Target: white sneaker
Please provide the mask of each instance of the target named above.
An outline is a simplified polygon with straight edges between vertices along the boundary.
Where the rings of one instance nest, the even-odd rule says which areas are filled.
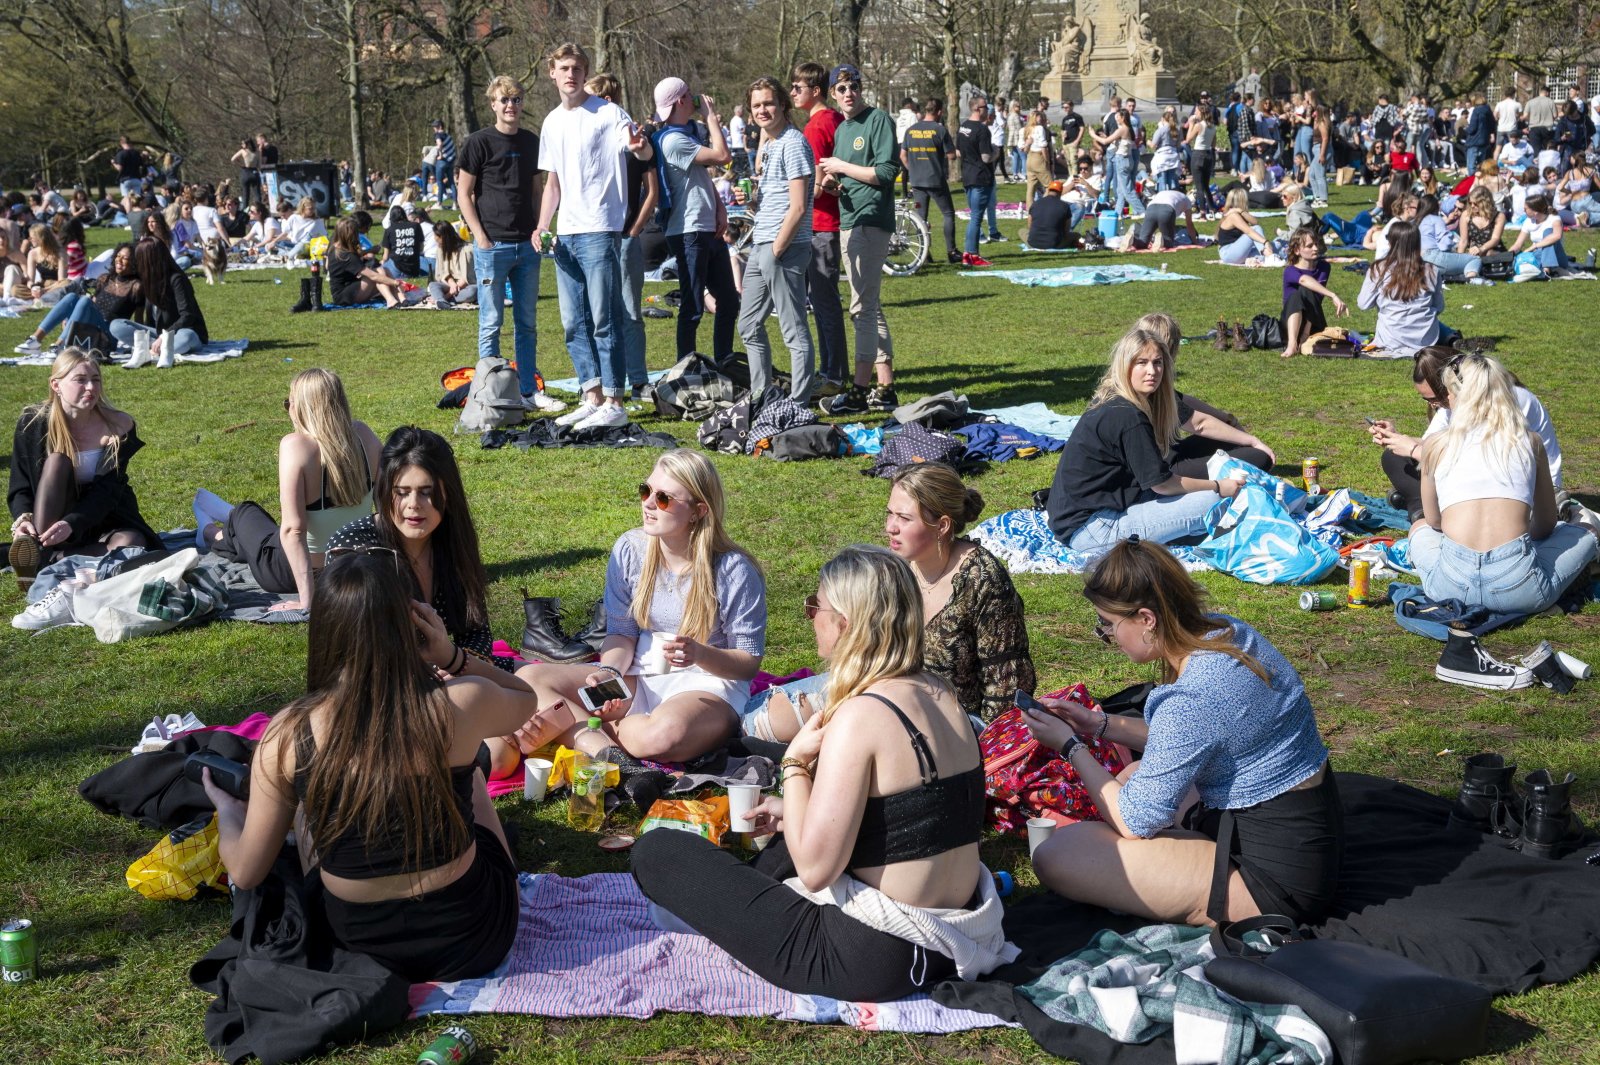
[[[31,336],[21,343],[15,346],[14,351],[17,354],[26,356],[39,354],[43,351],[43,347],[37,339]]]
[[[575,409],[554,419],[556,424],[564,426],[574,425],[588,418],[597,412],[599,408],[594,404],[584,401]]]
[[[602,429],[623,426],[628,424],[629,418],[625,408],[617,405],[606,404],[601,406],[588,417],[576,423],[572,426],[574,430]]]
[[[42,598],[11,619],[12,627],[21,630],[37,632],[73,624],[72,601],[77,587],[75,582],[63,582],[54,588]]]
[[[567,404],[551,397],[543,390],[539,390],[531,395],[526,395],[522,397],[525,406],[528,410],[550,413],[560,412],[566,410]]]

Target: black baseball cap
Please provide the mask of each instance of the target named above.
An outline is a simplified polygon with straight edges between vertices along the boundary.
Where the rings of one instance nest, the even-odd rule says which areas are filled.
[[[863,80],[861,73],[857,67],[851,64],[840,64],[832,69],[828,78],[828,86],[830,90],[841,81],[847,81],[859,83]]]

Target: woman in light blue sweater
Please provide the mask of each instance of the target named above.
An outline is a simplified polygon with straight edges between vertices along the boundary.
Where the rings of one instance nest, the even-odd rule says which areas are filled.
[[[1303,923],[1317,919],[1332,905],[1342,850],[1342,816],[1336,786],[1303,684],[1293,667],[1260,633],[1238,619],[1204,612],[1202,591],[1164,547],[1132,538],[1115,546],[1090,573],[1083,592],[1099,617],[1095,633],[1136,662],[1160,662],[1164,677],[1146,701],[1143,720],[1107,715],[1068,700],[1045,700],[1049,713],[1029,713],[1026,722],[1040,742],[1059,749],[1089,789],[1103,820],[1060,829],[1033,854],[1040,883],[1072,899],[1164,921],[1199,925],[1269,913],[1285,914]],[[1142,759],[1114,778],[1084,749],[1079,737],[1105,739],[1144,751]],[[1209,905],[1224,810],[1237,832],[1229,857],[1225,896]]]

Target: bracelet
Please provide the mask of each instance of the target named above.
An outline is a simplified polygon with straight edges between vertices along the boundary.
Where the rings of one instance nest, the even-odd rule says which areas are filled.
[[[779,764],[780,771],[789,768],[799,768],[809,774],[814,770],[815,762],[809,763],[799,759],[791,757],[784,757]]]
[[[1221,495],[1220,488],[1220,480],[1214,479],[1212,483],[1217,494]]]
[[[1083,741],[1075,734],[1069,737],[1059,752],[1061,759],[1070,763],[1070,759],[1073,752],[1083,745]]]
[[[623,680],[623,673],[615,667],[600,662],[595,668],[599,671],[604,671],[610,673],[616,680]]]
[[[791,771],[800,775],[809,780],[813,780],[811,767],[805,765],[800,763],[796,763],[787,766],[780,769],[780,774],[783,780],[787,781]]]
[[[461,670],[467,665],[467,657],[466,652],[458,647],[452,656],[449,666],[444,670],[453,676],[457,676],[461,675]]]
[[[1102,708],[1101,713],[1101,721],[1094,737],[1095,742],[1099,742],[1104,739],[1107,729],[1109,721],[1108,715]]]

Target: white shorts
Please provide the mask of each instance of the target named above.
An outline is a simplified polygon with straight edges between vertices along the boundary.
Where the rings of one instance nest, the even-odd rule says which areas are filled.
[[[687,692],[705,692],[724,702],[728,707],[730,714],[743,707],[749,696],[750,685],[748,681],[729,680],[712,675],[693,667],[662,674],[651,675],[635,674],[626,678],[634,696],[627,716],[648,714],[674,696]]]

